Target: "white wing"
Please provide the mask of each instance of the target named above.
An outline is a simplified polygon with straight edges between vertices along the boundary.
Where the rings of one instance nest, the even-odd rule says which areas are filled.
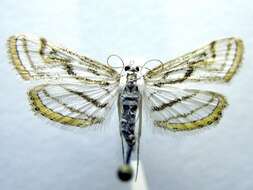
[[[224,96],[215,92],[195,90],[175,88],[175,84],[179,84],[186,81],[197,82],[228,82],[233,76],[237,70],[242,60],[243,52],[243,41],[237,38],[226,38],[220,40],[214,41],[207,45],[201,48],[184,55],[180,57],[164,63],[147,72],[144,76],[145,86],[144,97],[155,126],[163,127],[174,130],[189,130],[203,127],[211,124],[217,121],[221,118],[223,109],[227,106],[227,102]]]
[[[106,87],[102,87],[99,85],[88,84],[84,86],[79,84],[47,84],[43,85],[37,86],[29,91],[30,102],[32,106],[34,111],[51,120],[58,122],[62,124],[74,126],[79,127],[84,127],[103,122],[106,116],[114,102],[116,97],[118,93],[118,85],[110,85]]]
[[[118,92],[120,76],[113,68],[102,64],[85,56],[81,56],[65,48],[54,45],[43,38],[33,39],[24,35],[18,35],[16,36],[11,36],[8,41],[8,50],[11,62],[24,80],[41,80],[43,84],[35,87],[29,91],[29,95],[34,111],[52,120],[63,124],[80,127],[83,127],[95,124],[100,123],[104,120],[116,97]],[[53,84],[46,84],[49,82]]]
[[[154,125],[156,126],[178,131],[183,130],[190,130],[203,127],[211,124],[218,121],[221,118],[223,109],[227,106],[227,102],[224,96],[220,94],[208,91],[204,91],[189,89],[183,89],[172,87],[161,88],[148,86],[144,91],[144,100],[148,110],[151,115],[151,119],[154,121]]]
[[[65,48],[59,47],[49,42],[44,38],[33,39],[29,37],[22,35],[16,36],[11,36],[8,41],[8,50],[11,62],[13,63],[16,69],[22,77],[22,78],[26,80],[41,79],[49,79],[58,80],[71,79],[79,81],[85,83],[107,85],[108,83],[117,81],[120,79],[120,75],[116,71],[110,67],[102,64],[85,56],[81,56]]]
[[[200,81],[217,82],[228,82],[232,78],[239,66],[242,60],[243,52],[244,48],[242,40],[235,38],[226,38],[220,40],[214,41],[207,45],[201,48],[186,54],[180,57],[164,63],[156,67],[145,74],[144,79],[147,84],[158,86],[158,87],[166,85],[181,83],[185,81],[202,82]]]

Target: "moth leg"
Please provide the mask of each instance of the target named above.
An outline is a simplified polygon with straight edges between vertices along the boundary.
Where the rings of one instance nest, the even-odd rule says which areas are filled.
[[[138,132],[137,147],[137,165],[136,172],[135,181],[137,181],[138,171],[139,166],[139,162],[140,146],[140,141],[142,126],[142,95],[140,95],[139,102],[138,101],[139,106],[138,104],[139,110],[138,118],[139,122]]]
[[[119,92],[117,104],[118,113],[119,125],[119,131],[121,140],[122,150],[122,155],[123,161],[124,163],[125,154],[124,147],[123,136],[121,128],[120,129],[121,115],[122,112],[121,107],[122,107],[120,102],[121,92]]]

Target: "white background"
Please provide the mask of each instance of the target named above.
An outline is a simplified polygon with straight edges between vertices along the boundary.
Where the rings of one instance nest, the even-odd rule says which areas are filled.
[[[222,190],[226,189],[235,190],[249,190],[253,188],[253,129],[252,123],[253,95],[252,79],[253,67],[253,5],[250,0],[211,0],[207,1],[199,0],[181,1],[165,0],[155,1],[145,0],[135,1],[131,0],[125,1],[108,0],[104,1],[92,0],[88,1],[74,0],[70,1],[56,0],[30,1],[8,0],[0,0],[0,7],[0,155],[0,190],[79,190],[83,189],[92,190],[118,190],[131,189],[131,185],[119,182],[115,174],[115,170],[121,162],[121,150],[117,119],[112,117],[113,123],[109,126],[104,126],[100,129],[85,129],[74,132],[58,128],[45,120],[35,116],[31,111],[26,95],[26,91],[30,85],[21,80],[17,73],[8,62],[5,43],[10,35],[18,33],[26,33],[45,37],[51,41],[68,47],[100,61],[105,62],[108,55],[115,53],[125,58],[148,60],[155,57],[164,61],[202,46],[215,39],[233,36],[240,36],[245,41],[245,51],[244,62],[240,70],[229,85],[204,85],[203,89],[210,89],[221,92],[226,95],[230,104],[218,126],[189,135],[185,133],[173,134],[168,131],[155,132],[150,128],[146,128],[144,123],[141,144],[141,159],[149,189],[167,190],[171,189],[182,190],[190,189],[197,190]]]

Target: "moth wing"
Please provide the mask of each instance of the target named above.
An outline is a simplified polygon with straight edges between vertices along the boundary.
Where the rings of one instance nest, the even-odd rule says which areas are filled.
[[[146,73],[144,76],[145,83],[148,84],[160,87],[173,84],[181,83],[185,81],[198,82],[206,81],[211,82],[229,82],[237,70],[242,60],[244,48],[243,41],[238,38],[232,37],[214,41],[203,47],[182,56],[159,65]]]
[[[33,38],[23,35],[16,35],[9,38],[7,43],[9,55],[11,62],[15,67],[18,72],[24,80],[36,80],[41,79],[64,80],[69,79],[86,83],[93,84],[107,84],[112,82],[119,81],[120,75],[112,68],[97,61],[91,59],[85,56],[80,55],[63,47],[57,46],[49,42],[44,38]]]
[[[204,127],[212,124],[218,121],[222,116],[223,109],[227,106],[226,98],[222,95],[215,92],[208,91],[204,91],[192,89],[182,89],[173,87],[161,88],[150,86],[145,88],[144,93],[144,100],[146,108],[148,111],[155,126],[164,128],[176,131],[191,130]]]
[[[46,84],[37,86],[30,90],[28,94],[30,99],[30,102],[35,112],[51,120],[62,124],[67,125],[78,127],[84,127],[102,123],[111,109],[115,101],[115,99],[118,93],[118,85],[110,85],[106,87],[102,87],[99,85],[95,84],[80,85],[82,84],[69,84]]]

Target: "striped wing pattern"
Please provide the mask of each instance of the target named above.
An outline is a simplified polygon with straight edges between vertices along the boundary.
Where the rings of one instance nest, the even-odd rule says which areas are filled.
[[[21,34],[16,36],[11,36],[8,41],[8,51],[11,62],[24,80],[41,80],[45,83],[35,87],[28,92],[29,99],[34,111],[51,120],[66,125],[81,127],[85,127],[103,122],[117,95],[118,91],[120,75],[112,68],[102,64],[85,56],[81,56],[65,48],[54,45],[43,38],[31,38]]]
[[[183,89],[172,87],[161,88],[155,87],[149,87],[144,90],[145,104],[149,107],[146,109],[150,110],[152,120],[154,120],[155,126],[170,129],[175,131],[190,130],[200,128],[211,124],[217,122],[221,118],[223,109],[227,106],[227,102],[224,96],[220,94],[214,92],[197,90],[193,89]]]
[[[49,83],[43,84],[35,87],[29,91],[28,95],[34,111],[50,119],[59,123],[79,127],[85,127],[103,122],[108,112],[115,101],[115,97],[118,95],[120,76],[114,69],[89,58],[78,54],[65,48],[54,45],[49,42],[44,38],[31,38],[24,35],[18,35],[16,36],[11,36],[8,41],[8,50],[11,62],[24,80],[40,80],[48,79]],[[179,84],[186,81],[195,82],[229,82],[237,70],[242,60],[244,48],[242,40],[233,37],[214,41],[203,47],[177,58],[160,65],[149,71],[143,76],[145,84],[143,94],[145,103],[156,126],[178,131],[200,128],[216,122],[221,118],[223,109],[227,106],[226,98],[222,95],[214,92],[189,89],[176,88],[173,84]]]
[[[175,85],[178,85],[184,82],[218,82],[222,83],[230,81],[241,63],[244,49],[243,43],[241,39],[231,37],[211,42],[208,45],[160,65],[149,71],[144,75],[145,87],[144,93],[146,103],[155,125],[156,126],[178,131],[185,130],[189,130],[203,127],[216,122],[221,118],[223,109],[227,106],[227,102],[224,96],[215,92],[176,88]]]
[[[85,56],[81,56],[76,53],[69,50],[65,48],[59,47],[50,43],[44,38],[39,38],[35,39],[28,37],[24,35],[19,35],[17,36],[11,36],[8,41],[8,48],[9,56],[11,61],[14,65],[17,70],[24,80],[49,79],[54,79],[52,80],[61,79],[70,79],[85,83],[94,84],[108,85],[109,82],[114,82],[115,80],[119,80],[120,76],[115,70],[108,66],[102,64]]]
[[[145,74],[144,78],[146,83],[160,87],[166,85],[176,84],[181,83],[185,81],[198,82],[228,82],[232,78],[235,73],[241,62],[244,49],[243,43],[240,39],[231,37],[211,42],[207,45],[201,48],[186,54],[180,57],[164,63],[160,65]]]
[[[58,122],[62,124],[80,127],[84,127],[103,122],[107,114],[110,110],[113,104],[118,91],[117,85],[112,85],[102,88],[98,85],[91,85],[69,84],[48,84],[44,85],[37,86],[29,91],[28,96],[29,94],[30,102],[34,111],[37,112],[53,121]]]

